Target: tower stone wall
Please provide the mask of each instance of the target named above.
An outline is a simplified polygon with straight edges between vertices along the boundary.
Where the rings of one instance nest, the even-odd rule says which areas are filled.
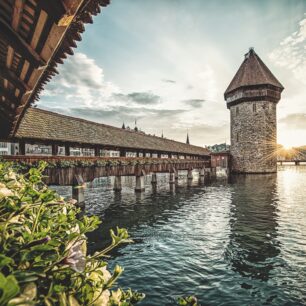
[[[244,60],[224,94],[227,103],[227,107],[230,111],[231,137],[231,170],[235,173],[271,173],[276,172],[277,168],[277,116],[276,107],[281,97],[281,93],[284,88],[258,56],[251,47]]]
[[[267,101],[248,101],[230,107],[231,131],[231,145],[232,171],[238,173],[267,173],[276,172],[276,166],[277,162],[276,157],[276,124],[276,103]]]

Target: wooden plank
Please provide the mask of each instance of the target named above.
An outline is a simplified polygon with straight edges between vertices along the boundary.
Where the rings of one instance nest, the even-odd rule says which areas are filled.
[[[17,31],[18,30],[21,18],[24,4],[24,0],[15,0],[14,10],[13,13],[12,24],[12,28]]]
[[[53,25],[47,39],[45,44],[40,55],[46,61],[50,58],[55,51],[58,45],[58,43],[61,39],[63,35],[65,32],[65,27],[61,27],[55,24],[53,24]]]
[[[8,46],[7,57],[6,61],[6,65],[9,69],[11,66],[13,61],[14,53],[14,49],[10,46]]]
[[[1,30],[0,33],[0,37],[3,41],[9,45],[30,62],[33,66],[37,68],[41,65],[46,65],[45,61],[38,55],[36,51],[31,48],[15,30],[0,17],[0,26]]]
[[[29,86],[24,82],[18,78],[15,74],[6,67],[2,65],[0,65],[0,76],[5,79],[6,79],[12,84],[16,87],[20,89],[22,91],[26,91],[30,90]]]
[[[28,71],[30,65],[28,61],[26,60],[25,60],[22,70],[21,69],[20,79],[24,81],[25,78]]]
[[[35,29],[31,43],[31,47],[34,49],[36,48],[41,35],[44,28],[46,22],[48,18],[48,14],[43,10],[41,10],[37,23]]]

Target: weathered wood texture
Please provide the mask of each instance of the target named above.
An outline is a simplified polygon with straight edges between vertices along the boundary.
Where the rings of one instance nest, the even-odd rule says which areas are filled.
[[[28,164],[34,164],[39,161],[43,160],[53,165],[60,161],[80,163],[90,163],[105,162],[109,164],[102,166],[95,165],[89,166],[76,166],[66,167],[56,166],[52,168],[47,168],[45,172],[46,177],[45,182],[50,185],[73,185],[77,184],[77,177],[81,176],[84,182],[89,182],[99,177],[114,176],[134,176],[146,175],[152,173],[160,173],[175,172],[179,170],[185,170],[200,169],[204,167],[210,167],[210,160],[189,160],[148,158],[144,159],[126,158],[107,158],[85,157],[44,157],[22,156],[5,156],[4,159],[8,161],[20,162]],[[141,160],[144,164],[138,164]]]
[[[73,49],[77,46],[76,42],[81,40],[81,33],[85,31],[84,23],[92,23],[92,17],[100,13],[102,7],[109,5],[109,0],[9,0],[0,0],[0,7],[0,119],[0,138],[14,137],[25,110],[33,103],[39,99],[39,95],[45,86],[57,72],[57,65],[62,64],[67,55],[73,55]]]

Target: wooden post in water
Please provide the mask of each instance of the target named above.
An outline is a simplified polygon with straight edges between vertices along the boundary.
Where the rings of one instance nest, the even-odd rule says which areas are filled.
[[[169,185],[170,184],[171,185],[175,184],[175,173],[174,172],[170,173]]]
[[[83,179],[81,175],[76,175],[74,181],[74,183],[72,187],[72,198],[76,200],[78,206],[85,206],[85,185]]]
[[[138,192],[143,192],[145,189],[144,179],[144,175],[136,175],[136,184],[135,191]]]
[[[157,174],[156,173],[152,173],[151,183],[152,185],[156,185],[157,183]]]
[[[122,189],[122,176],[115,176],[114,185],[114,186],[113,190],[116,191],[121,191]]]

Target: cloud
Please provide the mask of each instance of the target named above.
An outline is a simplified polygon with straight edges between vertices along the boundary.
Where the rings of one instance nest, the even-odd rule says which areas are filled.
[[[161,99],[161,97],[152,93],[153,92],[134,92],[132,93],[127,94],[117,93],[113,94],[113,96],[116,100],[121,101],[128,102],[133,102],[137,104],[144,105],[154,105],[159,103]]]
[[[119,90],[114,84],[105,81],[103,69],[96,64],[94,60],[88,57],[85,54],[77,52],[74,56],[68,58],[63,65],[60,66],[59,73],[47,87],[43,93],[42,97],[52,97],[60,95],[63,100],[73,101],[73,103],[83,104],[89,106],[93,106],[99,104],[102,100],[111,96],[114,92],[118,92]]]
[[[188,99],[190,100],[185,100],[182,102],[193,107],[194,108],[201,108],[203,104],[206,100],[202,99]]]
[[[306,129],[306,113],[293,113],[295,114],[290,114],[287,116],[279,120],[280,123],[285,125],[287,128],[292,129]]]
[[[169,79],[163,79],[162,81],[166,83],[170,83],[175,84],[176,82],[176,81]]]
[[[281,41],[280,45],[269,54],[269,58],[277,65],[281,67],[285,67],[293,72],[294,77],[305,84],[306,84],[306,18],[305,18],[299,22],[299,26],[298,30],[287,37]]]

